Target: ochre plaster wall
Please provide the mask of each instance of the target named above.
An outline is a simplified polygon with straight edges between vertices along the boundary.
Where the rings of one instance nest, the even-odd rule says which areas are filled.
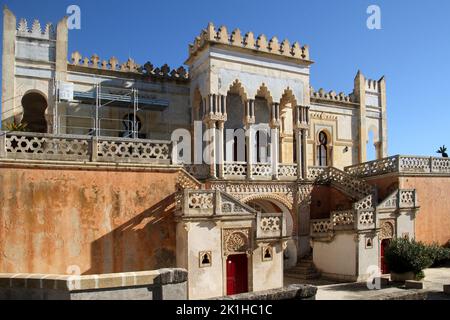
[[[77,265],[82,274],[142,271],[175,266],[175,225],[173,217],[173,194],[175,190],[177,172],[124,171],[90,170],[81,168],[77,170],[63,169],[54,170],[46,168],[5,168],[0,165],[0,273],[43,273],[64,274],[77,271]]]

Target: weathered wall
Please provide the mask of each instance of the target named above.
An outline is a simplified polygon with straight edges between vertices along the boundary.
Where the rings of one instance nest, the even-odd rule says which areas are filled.
[[[330,213],[333,211],[347,210],[352,208],[352,201],[348,197],[338,190],[328,186],[322,186],[318,185],[313,188],[312,192],[311,213],[311,219],[325,219],[330,217]]]
[[[130,168],[126,170],[117,170],[78,168],[74,170],[67,168],[46,168],[6,167],[0,164],[0,261],[0,273],[40,273],[61,274],[77,271],[72,266],[79,266],[81,274],[93,274],[150,270],[175,266],[175,224],[171,213],[173,201],[171,196],[175,191],[177,172],[153,172]]]
[[[357,273],[356,267],[357,258],[355,236],[353,233],[340,233],[335,236],[332,242],[325,242],[315,241],[314,244],[313,255],[314,263],[316,266],[325,276],[334,278],[345,279],[356,279]]]
[[[403,189],[416,189],[419,197],[420,210],[416,218],[416,239],[429,243],[436,242],[443,245],[450,241],[450,199],[449,195],[450,189],[450,177],[402,177],[400,180],[400,187]]]
[[[377,186],[379,199],[382,200],[392,192],[399,188],[404,189],[416,189],[418,197],[420,208],[415,221],[415,235],[417,240],[429,243],[436,242],[443,245],[450,241],[450,199],[449,195],[450,185],[450,177],[439,177],[428,175],[429,176],[387,176],[376,178],[368,179],[367,182],[373,185]]]

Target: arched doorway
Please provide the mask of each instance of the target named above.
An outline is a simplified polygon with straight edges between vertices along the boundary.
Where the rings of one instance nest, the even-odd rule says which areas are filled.
[[[286,220],[286,235],[288,236],[295,237],[295,232],[294,227],[295,223],[290,210],[286,205],[276,199],[256,199],[250,200],[245,203],[257,211],[264,213],[282,213]],[[287,246],[284,252],[284,268],[289,269],[297,265],[298,259],[298,250],[296,242],[293,238],[287,242]]]
[[[45,97],[39,93],[35,92],[31,92],[24,95],[21,102],[24,111],[23,115],[22,122],[27,124],[27,131],[38,133],[47,133],[47,122],[45,118],[45,112],[47,108],[47,101]]]

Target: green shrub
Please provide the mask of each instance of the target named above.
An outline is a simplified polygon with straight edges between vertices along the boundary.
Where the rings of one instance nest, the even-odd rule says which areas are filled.
[[[437,266],[441,265],[450,260],[450,249],[441,246],[437,244],[434,244],[427,247],[428,251],[428,255],[429,255],[433,262],[433,266]]]
[[[416,276],[420,276],[421,272],[432,265],[434,261],[430,255],[430,251],[428,247],[422,243],[406,239],[400,238],[392,241],[390,245],[387,249],[385,255],[386,262],[390,270],[396,273],[414,272]]]

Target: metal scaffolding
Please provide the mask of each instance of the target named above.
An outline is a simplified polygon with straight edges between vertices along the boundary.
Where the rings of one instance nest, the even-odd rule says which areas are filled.
[[[112,132],[119,133],[125,131],[125,137],[135,139],[139,137],[139,123],[137,114],[140,110],[139,105],[139,91],[134,88],[104,87],[96,78],[96,82],[91,91],[74,91],[74,101],[65,101],[70,104],[77,101],[83,103],[88,103],[95,100],[94,113],[92,117],[88,117],[68,115],[59,115],[61,101],[60,96],[60,81],[54,80],[55,100],[55,106],[53,114],[53,131],[59,135],[61,132],[61,128],[70,129],[87,129],[87,127],[65,126],[61,126],[61,120],[76,119],[91,121],[93,125],[90,129],[87,135],[93,135],[97,137],[108,136],[107,132]],[[119,107],[128,107],[133,116],[126,119],[114,118],[101,118],[101,109],[108,106]],[[114,129],[107,129],[101,124],[105,122],[124,124],[124,130]],[[121,91],[118,95],[114,91]],[[124,90],[129,92],[123,93]]]

